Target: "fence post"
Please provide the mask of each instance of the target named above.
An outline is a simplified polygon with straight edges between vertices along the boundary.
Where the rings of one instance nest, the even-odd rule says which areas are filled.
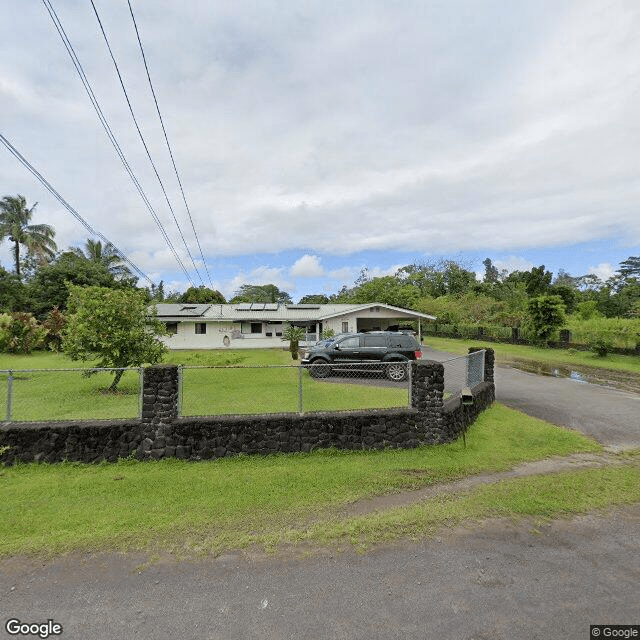
[[[182,417],[183,401],[183,383],[184,371],[185,365],[183,364],[178,367],[178,384],[177,407],[177,417]]]
[[[6,422],[10,422],[12,417],[12,404],[13,396],[12,398],[13,378],[13,371],[9,370],[8,374],[7,383],[7,399],[6,418]]]
[[[303,412],[303,400],[302,379],[302,365],[297,366],[298,372],[298,410],[301,415]]]
[[[140,386],[139,401],[139,414],[138,416],[141,420],[142,415],[144,400],[144,367],[139,367],[139,382]]]

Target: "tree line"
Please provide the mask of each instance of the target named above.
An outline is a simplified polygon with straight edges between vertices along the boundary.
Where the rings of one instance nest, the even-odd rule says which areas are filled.
[[[437,260],[411,263],[399,269],[393,275],[373,277],[364,268],[354,283],[331,295],[319,294],[302,296],[299,303],[356,303],[381,302],[434,315],[441,323],[533,328],[536,336],[544,342],[567,317],[640,319],[640,257],[631,256],[621,263],[612,277],[603,282],[593,274],[573,276],[562,269],[555,275],[543,265],[524,271],[499,271],[489,258],[485,259],[483,279],[479,280],[469,264],[452,260]],[[0,202],[0,242],[9,241],[12,251],[13,271],[0,267],[0,311],[6,341],[8,316],[15,325],[13,344],[22,342],[25,351],[38,342],[38,335],[51,349],[59,348],[72,287],[105,289],[134,292],[143,302],[227,303],[221,292],[205,287],[191,287],[183,292],[165,292],[163,282],[142,289],[112,245],[89,239],[82,246],[59,251],[55,241],[55,230],[48,224],[31,224],[36,204],[29,206],[23,195],[4,197]],[[254,302],[293,303],[291,295],[274,284],[259,285],[243,284],[228,302]]]

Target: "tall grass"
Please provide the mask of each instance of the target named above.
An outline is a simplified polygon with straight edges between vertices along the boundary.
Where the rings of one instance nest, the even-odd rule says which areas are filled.
[[[598,318],[583,319],[576,315],[568,317],[567,325],[571,333],[572,342],[583,344],[589,344],[592,340],[602,337],[607,339],[614,346],[619,348],[634,349],[640,342],[640,318],[635,319],[598,317]]]

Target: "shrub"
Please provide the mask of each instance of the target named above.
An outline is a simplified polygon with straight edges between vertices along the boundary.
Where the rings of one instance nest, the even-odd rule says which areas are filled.
[[[47,347],[56,353],[62,350],[63,331],[66,323],[66,316],[55,307],[47,316],[42,325],[47,330],[46,341]]]
[[[0,351],[10,353],[28,354],[43,345],[47,334],[46,328],[39,324],[32,314],[19,312],[0,315]]]
[[[600,336],[589,339],[588,345],[591,351],[598,357],[605,358],[614,347],[613,341],[604,336]]]

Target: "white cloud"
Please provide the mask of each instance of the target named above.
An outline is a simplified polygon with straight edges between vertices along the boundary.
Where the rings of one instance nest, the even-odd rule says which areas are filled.
[[[295,283],[288,279],[284,273],[285,269],[281,267],[277,268],[265,266],[264,265],[255,268],[249,272],[242,272],[238,273],[229,281],[222,285],[222,292],[227,298],[231,298],[240,287],[244,284],[258,285],[273,284],[277,286],[281,290],[289,292],[295,291]]]
[[[587,273],[596,275],[600,280],[605,281],[609,278],[613,276],[616,270],[610,263],[601,263],[596,266],[590,266]]]
[[[202,247],[209,259],[305,251],[280,282],[294,286],[294,278],[328,277],[352,283],[346,275],[365,251],[443,254],[481,250],[505,253],[585,243],[604,238],[640,245],[639,191],[640,137],[635,80],[640,73],[640,5],[623,0],[582,0],[500,3],[479,0],[472,13],[461,12],[457,3],[343,2],[335,13],[318,0],[301,3],[283,0],[276,11],[259,3],[185,3],[139,0],[135,9],[162,112]],[[3,104],[3,132],[94,227],[132,256],[142,269],[162,273],[165,280],[185,278],[106,138],[45,9],[16,0],[0,2],[0,22],[12,25],[0,42],[0,100]],[[57,9],[124,152],[184,262],[188,257],[136,133],[90,7],[81,4],[73,10],[63,4]],[[125,4],[103,0],[100,10],[137,114],[193,256],[199,257],[156,117]],[[16,161],[0,147],[0,173],[7,193],[24,193],[56,227],[60,247],[82,242],[87,234]],[[344,275],[326,266],[335,255],[345,256]],[[237,270],[250,279],[253,270],[245,262]]]
[[[499,272],[505,270],[509,273],[516,271],[530,271],[533,267],[538,266],[532,263],[531,261],[524,258],[512,255],[504,259],[492,261],[493,266],[497,268]],[[484,277],[484,270],[479,277],[481,281]]]
[[[311,278],[320,277],[326,274],[325,273],[324,269],[320,263],[320,259],[315,255],[310,255],[306,254],[295,262],[290,269],[290,274],[292,277]]]

